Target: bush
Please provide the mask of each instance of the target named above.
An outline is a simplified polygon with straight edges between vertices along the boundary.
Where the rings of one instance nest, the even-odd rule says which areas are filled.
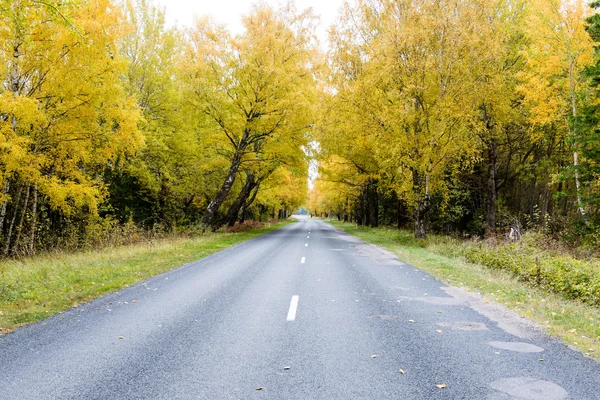
[[[259,221],[251,220],[247,220],[242,223],[238,222],[237,221],[233,227],[225,227],[225,231],[231,233],[235,233],[244,232],[264,227],[265,224]]]
[[[588,304],[596,306],[600,305],[600,260],[596,259],[579,260],[569,255],[558,255],[546,250],[536,242],[536,235],[527,235],[523,241],[516,243],[508,243],[493,245],[483,242],[475,244],[471,243],[461,246],[460,254],[470,262],[481,264],[494,269],[509,271],[520,279],[537,284],[550,291],[561,294],[568,298],[577,299]]]

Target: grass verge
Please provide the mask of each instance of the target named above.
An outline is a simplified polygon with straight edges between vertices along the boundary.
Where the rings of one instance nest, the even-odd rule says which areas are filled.
[[[245,232],[235,233],[208,233],[198,237],[186,238],[165,239],[152,243],[138,244],[72,254],[51,254],[23,260],[3,260],[0,266],[0,334],[7,333],[21,326],[38,321],[104,295],[134,284],[184,264],[204,257],[223,249],[281,227],[292,221],[286,221]]]
[[[509,272],[489,268],[479,264],[468,262],[456,250],[456,246],[466,246],[461,241],[433,235],[426,241],[416,241],[411,232],[387,228],[377,228],[359,227],[353,224],[336,221],[328,221],[333,225],[368,242],[385,248],[395,253],[400,259],[421,269],[450,285],[464,288],[470,291],[477,292],[499,303],[503,304],[520,315],[535,322],[549,334],[554,336],[585,354],[600,361],[600,308],[544,290],[531,282],[523,282]]]

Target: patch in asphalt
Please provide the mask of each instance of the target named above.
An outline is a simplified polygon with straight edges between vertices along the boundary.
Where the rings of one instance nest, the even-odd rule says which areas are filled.
[[[498,327],[508,333],[523,339],[545,338],[546,336],[540,328],[534,323],[509,310],[504,306],[495,302],[486,299],[478,293],[471,293],[461,288],[453,287],[442,287],[441,289],[454,298],[465,303],[471,308],[486,317],[492,321],[497,323]]]
[[[407,265],[402,262],[391,252],[374,245],[362,242],[358,242],[355,246],[356,249],[361,256],[366,257],[372,260],[378,264],[385,265]]]
[[[535,345],[521,342],[508,342],[496,341],[492,341],[487,343],[493,347],[500,349],[507,350],[524,353],[537,353],[545,351],[544,349]]]
[[[409,300],[414,300],[424,302],[429,304],[445,306],[463,306],[467,304],[462,300],[452,297],[443,297],[427,296],[417,297],[403,296],[399,296],[398,299]]]
[[[402,266],[406,264],[398,259],[395,254],[389,251],[372,244],[367,243],[356,237],[348,234],[336,227],[337,232],[341,233],[339,236],[331,237],[332,238],[343,240],[354,244],[357,251],[361,256],[366,257],[381,265],[398,265]]]
[[[476,322],[441,322],[436,325],[444,327],[455,330],[472,331],[487,331],[489,330],[485,324]]]
[[[378,316],[373,316],[372,318],[384,320],[397,320],[401,318],[399,316],[391,315],[376,315]]]
[[[551,382],[528,377],[516,377],[514,378],[507,378],[496,380],[489,385],[494,389],[509,395],[518,400],[557,400],[568,399],[568,392],[560,386]]]

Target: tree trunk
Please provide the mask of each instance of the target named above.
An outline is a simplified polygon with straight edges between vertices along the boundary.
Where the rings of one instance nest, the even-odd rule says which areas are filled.
[[[226,214],[225,220],[230,227],[234,226],[235,223],[238,219],[240,210],[249,197],[252,191],[256,184],[255,178],[253,174],[247,171],[246,172],[246,181],[236,199],[233,203],[229,208]]]
[[[428,205],[428,197],[426,193],[424,196],[421,186],[421,180],[418,171],[413,169],[412,173],[413,181],[413,189],[415,192],[417,199],[415,207],[414,215],[415,223],[415,239],[422,239],[426,238],[426,213]]]
[[[13,213],[9,227],[6,237],[4,245],[3,254],[8,255],[10,248],[11,241],[13,229],[15,224],[21,198],[22,190],[23,186],[20,186],[17,192],[17,196],[14,205],[13,209]]]
[[[401,201],[398,197],[396,207],[397,225],[397,229],[401,229],[401,212],[402,208]]]
[[[216,223],[216,216],[219,208],[229,193],[233,185],[241,163],[240,155],[236,153],[233,159],[229,170],[225,180],[219,191],[213,200],[209,204],[205,215],[203,221],[205,225],[212,226]]]
[[[578,168],[579,162],[578,156],[578,152],[574,150],[573,155],[575,173],[576,195],[577,202],[577,206],[579,213],[583,216],[585,215],[585,211],[581,198],[581,187]]]
[[[31,190],[31,186],[29,183],[27,190],[25,198],[23,207],[21,211],[21,215],[19,219],[19,222],[16,233],[16,237],[11,252],[13,255],[16,251],[20,241],[22,231],[26,213],[28,207]]]
[[[496,182],[497,152],[497,143],[494,138],[488,148],[488,170],[487,191],[486,214],[486,227],[488,236],[494,234],[496,226],[497,197]]]
[[[415,209],[415,239],[426,239],[425,216],[426,205],[424,199],[418,199]]]
[[[257,195],[260,185],[261,184],[257,184],[252,194],[248,200],[244,203],[240,211],[241,217],[241,222],[244,223],[246,211],[254,201]],[[312,215],[311,213],[311,217],[312,219]]]
[[[569,79],[572,115],[573,125],[572,129],[573,141],[574,139],[573,163],[575,171],[576,196],[577,200],[577,207],[580,214],[584,217],[585,212],[581,198],[581,186],[578,168],[579,162],[577,149],[579,141],[578,138],[577,123],[578,115],[576,99],[576,95],[575,80],[574,76],[575,72],[574,59],[572,55],[569,56]]]
[[[378,182],[379,181],[375,180],[372,187],[372,193],[373,201],[372,210],[373,214],[372,221],[372,227],[378,227],[379,225],[379,199],[378,186]]]
[[[0,209],[0,238],[2,235],[2,233],[4,229],[4,224],[7,208],[8,201],[5,197],[3,201],[2,200],[2,205]],[[3,195],[6,196],[8,195],[10,187],[10,179],[9,177],[6,181],[5,186],[3,190]]]
[[[33,194],[32,214],[31,229],[31,233],[29,247],[29,253],[32,257],[34,255],[35,245],[35,241],[37,222],[37,213],[38,197],[37,184],[34,185]]]

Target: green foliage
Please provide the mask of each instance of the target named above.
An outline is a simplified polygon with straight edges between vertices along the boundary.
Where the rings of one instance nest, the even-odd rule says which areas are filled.
[[[541,247],[539,243],[544,238],[534,234],[524,235],[523,241],[507,244],[493,245],[483,242],[476,244],[467,243],[462,246],[460,252],[468,261],[486,266],[490,268],[507,271],[528,282],[540,285],[545,289],[562,295],[569,298],[576,299],[591,305],[600,305],[600,259],[577,259],[571,256],[557,254]]]

